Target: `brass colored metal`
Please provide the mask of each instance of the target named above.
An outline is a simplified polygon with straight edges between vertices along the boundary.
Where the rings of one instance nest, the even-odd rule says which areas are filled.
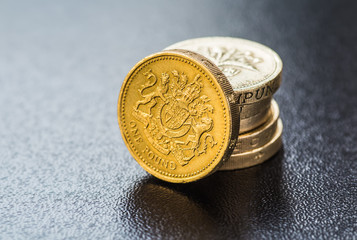
[[[273,98],[269,112],[269,118],[264,124],[257,128],[253,130],[238,136],[238,141],[236,147],[233,152],[233,154],[242,153],[248,152],[261,147],[265,145],[273,138],[276,131],[278,121],[279,117],[279,109],[278,105]]]
[[[251,104],[239,105],[240,115],[241,119],[248,119],[258,114],[263,110],[269,111],[272,98],[267,98],[265,99]]]
[[[240,106],[241,113],[240,116],[241,117],[240,122],[240,134],[242,134],[250,131],[260,126],[266,122],[270,116],[270,108],[271,98],[268,98],[261,101],[251,104],[244,105]]]
[[[261,44],[251,41],[237,38],[221,37],[207,37],[203,38],[191,39],[173,44],[165,49],[185,49],[197,52],[205,56],[214,62],[222,71],[227,77],[236,93],[237,101],[239,105],[253,103],[267,98],[271,98],[279,87],[281,83],[282,62],[278,54],[271,49]]]
[[[239,112],[232,88],[224,74],[208,59],[196,53],[185,50],[170,50],[151,55],[138,62],[127,75],[121,89],[118,102],[118,120],[124,142],[137,162],[148,172],[156,177],[166,181],[178,183],[191,182],[202,178],[216,171],[230,155],[235,147],[239,130]]]
[[[281,148],[282,142],[281,136],[283,127],[281,119],[279,119],[278,122],[276,131],[273,137],[270,142],[265,145],[261,147],[248,152],[242,153],[232,154],[230,159],[226,162],[224,164],[219,170],[233,170],[245,168],[257,165],[262,163],[273,156]]]

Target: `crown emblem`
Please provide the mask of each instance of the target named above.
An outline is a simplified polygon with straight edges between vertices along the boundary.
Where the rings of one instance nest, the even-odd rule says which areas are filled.
[[[187,165],[191,159],[207,152],[208,147],[213,147],[217,144],[214,139],[213,135],[209,133],[213,130],[214,124],[211,116],[214,110],[213,106],[209,104],[210,100],[208,96],[201,94],[203,86],[200,74],[195,75],[191,82],[185,73],[174,70],[170,72],[163,72],[159,77],[150,70],[143,74],[146,78],[146,83],[139,90],[141,96],[141,100],[137,101],[133,108],[132,115],[142,124],[144,128],[143,132],[153,147],[163,154],[168,155],[172,155],[181,166]]]

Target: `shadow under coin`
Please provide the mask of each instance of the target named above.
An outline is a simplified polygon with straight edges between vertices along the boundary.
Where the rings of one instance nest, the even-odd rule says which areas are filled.
[[[185,184],[173,184],[162,181],[153,177],[149,177],[134,185],[125,201],[117,201],[121,206],[117,207],[120,220],[134,232],[137,237],[150,234],[164,238],[174,237],[179,239],[203,237],[217,237],[228,238],[234,236],[243,236],[263,228],[275,221],[283,218],[281,208],[288,208],[287,204],[282,195],[281,179],[282,175],[282,164],[285,150],[281,149],[276,155],[264,163],[257,166],[241,170],[217,172],[208,177],[196,182]]]

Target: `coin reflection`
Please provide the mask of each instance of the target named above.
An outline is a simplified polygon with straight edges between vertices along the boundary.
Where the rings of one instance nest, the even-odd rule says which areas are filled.
[[[256,219],[262,227],[272,221],[265,216],[281,218],[284,211],[275,211],[283,207],[287,207],[287,203],[281,194],[282,190],[281,181],[284,152],[282,148],[275,156],[263,164],[253,167],[236,171],[218,172],[200,181],[187,184],[174,184],[161,181],[153,177],[147,177],[129,189],[128,196],[124,201],[118,201],[119,217],[131,227],[136,226],[138,235],[143,234],[148,230],[158,232],[165,238],[174,236],[180,238],[187,237],[187,233],[192,237],[207,237],[219,234],[227,235],[232,234],[242,234],[253,227],[246,219]]]

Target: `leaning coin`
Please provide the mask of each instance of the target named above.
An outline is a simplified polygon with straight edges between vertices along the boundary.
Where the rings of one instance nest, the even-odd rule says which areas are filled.
[[[148,172],[156,177],[169,182],[182,183],[198,180],[214,172],[228,159],[236,144],[239,128],[239,115],[238,106],[235,101],[233,90],[223,73],[208,59],[198,54],[188,51],[172,50],[157,53],[149,56],[137,63],[127,75],[121,89],[118,102],[118,121],[124,141],[135,160]]]
[[[248,152],[265,145],[274,137],[277,127],[279,116],[279,109],[278,105],[274,99],[273,99],[271,103],[269,118],[263,125],[253,130],[243,134],[239,134],[238,141],[236,147],[233,152],[233,154],[240,153]]]
[[[222,71],[227,77],[236,93],[237,100],[239,104],[246,104],[256,102],[272,96],[279,87],[281,82],[282,62],[278,54],[271,49],[259,43],[239,38],[219,37],[208,37],[202,38],[192,39],[176,43],[165,49],[185,49],[197,52],[205,56],[214,62]]]
[[[236,153],[232,154],[230,159],[227,161],[225,163],[219,170],[233,170],[245,168],[257,165],[264,162],[270,158],[279,151],[282,145],[282,141],[281,137],[283,128],[281,119],[279,119],[276,131],[273,138],[265,145],[261,147],[248,152],[242,153]]]

